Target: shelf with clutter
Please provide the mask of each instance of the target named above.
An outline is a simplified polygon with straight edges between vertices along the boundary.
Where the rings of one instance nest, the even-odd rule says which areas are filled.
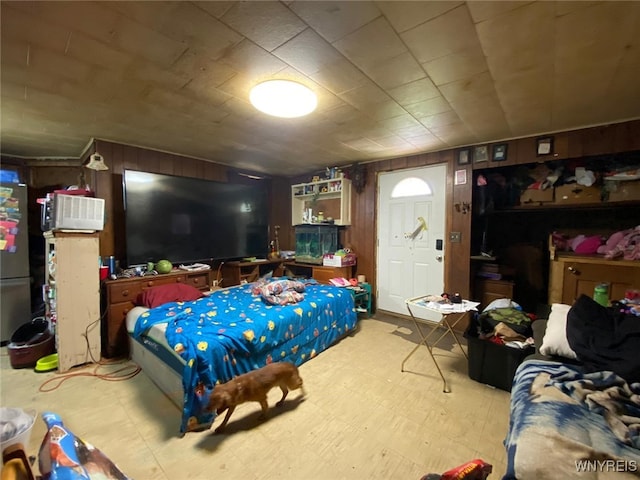
[[[475,213],[482,215],[508,210],[604,207],[636,203],[640,202],[640,158],[637,151],[604,157],[587,157],[568,160],[549,161],[475,171],[474,194]]]
[[[322,224],[351,225],[351,181],[334,169],[330,169],[327,178],[313,177],[312,182],[291,185],[292,204],[292,224]]]

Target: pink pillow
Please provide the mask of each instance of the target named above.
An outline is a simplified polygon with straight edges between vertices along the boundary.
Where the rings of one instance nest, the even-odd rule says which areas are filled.
[[[204,296],[203,292],[190,285],[176,283],[157,286],[144,290],[138,297],[136,304],[150,308],[153,308],[166,303],[173,302],[183,302],[196,300]]]
[[[597,252],[598,248],[602,243],[602,237],[595,235],[597,236],[593,236],[585,237],[574,249],[574,251],[579,254],[593,254]]]

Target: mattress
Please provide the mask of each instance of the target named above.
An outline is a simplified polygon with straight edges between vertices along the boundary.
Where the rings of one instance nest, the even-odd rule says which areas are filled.
[[[167,343],[165,333],[167,324],[157,324],[150,328],[147,334],[138,341],[130,335],[140,314],[148,310],[146,307],[136,306],[126,315],[126,327],[129,334],[131,358],[143,371],[177,407],[182,408],[184,400],[182,381],[182,374],[185,363],[173,350]]]
[[[207,410],[205,405],[211,392],[217,383],[223,383],[239,375],[275,361],[285,361],[299,365],[311,359],[331,346],[343,336],[356,328],[357,320],[353,298],[349,290],[329,285],[322,285],[312,280],[305,284],[286,279],[278,279],[260,285],[248,284],[217,291],[196,300],[166,303],[149,310],[132,310],[129,315],[128,329],[135,340],[132,344],[132,357],[164,392],[183,408],[181,433],[209,428],[216,414]],[[167,375],[145,366],[146,357],[157,359],[157,364],[166,363],[172,381],[167,385]],[[298,288],[305,289],[303,298],[293,298],[301,293]],[[181,400],[178,393],[184,393]]]

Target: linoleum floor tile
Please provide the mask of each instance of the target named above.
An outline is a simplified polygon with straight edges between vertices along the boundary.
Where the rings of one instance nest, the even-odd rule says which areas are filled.
[[[223,435],[212,432],[223,419],[217,417],[211,430],[179,436],[181,411],[142,372],[127,381],[109,382],[93,377],[73,377],[47,393],[38,391],[45,380],[60,377],[57,373],[36,374],[31,370],[11,369],[5,347],[0,355],[0,398],[2,405],[36,409],[38,415],[47,410],[58,413],[68,427],[85,440],[100,449],[126,473],[137,480],[191,478],[196,480],[216,478],[249,480],[326,479],[362,480],[397,478],[416,480],[427,473],[440,473],[478,457],[494,465],[493,477],[499,478],[504,471],[506,458],[502,443],[508,426],[509,394],[473,381],[467,377],[467,361],[455,345],[433,350],[452,391],[443,394],[443,383],[425,347],[421,345],[407,362],[407,371],[401,372],[401,362],[419,341],[411,322],[386,316],[382,319],[361,319],[358,331],[300,367],[307,394],[303,399],[297,390],[290,392],[282,408],[274,407],[281,395],[278,388],[269,393],[269,415],[265,421],[259,421],[260,407],[256,402],[237,407]],[[33,428],[28,454],[36,455],[47,428],[39,417]]]

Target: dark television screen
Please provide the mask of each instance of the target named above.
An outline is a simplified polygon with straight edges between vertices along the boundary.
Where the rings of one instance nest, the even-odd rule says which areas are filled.
[[[167,259],[176,264],[221,259],[227,259],[251,256],[265,256],[268,249],[268,211],[266,187],[262,184],[254,185],[233,184],[183,177],[126,170],[123,176],[127,262],[129,267]]]

